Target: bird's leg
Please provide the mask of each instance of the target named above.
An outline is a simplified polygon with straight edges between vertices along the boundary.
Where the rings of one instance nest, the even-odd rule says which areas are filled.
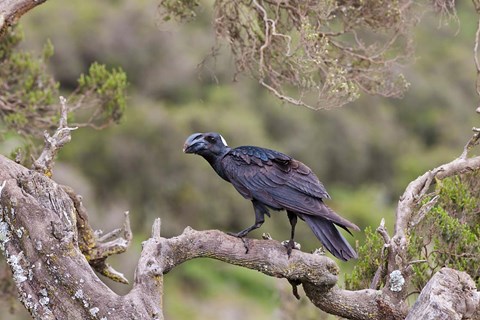
[[[255,213],[255,223],[251,226],[237,233],[226,233],[228,234],[237,237],[241,238],[244,244],[246,251],[245,253],[248,253],[249,249],[249,248],[248,244],[244,238],[248,233],[260,227],[264,222],[264,214],[268,212],[266,208],[262,205],[252,200],[253,204]]]
[[[295,228],[297,221],[297,216],[296,214],[289,211],[287,211],[287,215],[289,219],[289,221],[291,225],[291,235],[290,239],[286,245],[287,251],[288,256],[290,257],[293,248],[294,250],[295,246],[294,237],[295,232]]]
[[[255,224],[237,233],[232,233],[230,232],[226,233],[232,236],[237,237],[241,239],[244,245],[245,249],[245,253],[246,255],[249,251],[249,246],[246,238],[245,237],[249,232],[260,227],[263,224],[264,220],[263,215],[261,216],[261,220],[258,219],[258,215],[256,213],[256,217]]]
[[[229,235],[241,238],[245,237],[248,233],[260,227],[264,222],[264,212],[254,204],[255,214],[255,223],[251,226],[237,233],[228,233]]]

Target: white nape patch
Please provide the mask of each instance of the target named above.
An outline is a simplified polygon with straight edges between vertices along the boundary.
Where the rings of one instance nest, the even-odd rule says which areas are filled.
[[[221,140],[224,145],[227,146],[228,146],[227,142],[226,141],[222,135],[220,135]]]

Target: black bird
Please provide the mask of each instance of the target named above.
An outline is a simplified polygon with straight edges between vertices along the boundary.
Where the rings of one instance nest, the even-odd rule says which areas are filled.
[[[252,201],[255,213],[255,224],[233,235],[239,237],[244,237],[251,231],[260,227],[264,222],[264,215],[270,216],[269,209],[278,210],[286,210],[291,226],[291,238],[287,245],[287,251],[289,255],[294,246],[294,235],[297,217],[305,221],[327,250],[336,257],[346,261],[353,258],[357,258],[357,254],[335,226],[336,225],[351,233],[347,228],[360,230],[356,225],[338,215],[324,203],[322,199],[329,199],[330,197],[325,188],[314,173],[305,164],[277,151],[253,146],[243,146],[231,149],[219,133],[209,132],[211,133],[196,133],[189,136],[184,145],[183,152],[197,154],[205,158],[219,176],[232,184],[239,193],[245,198]]]

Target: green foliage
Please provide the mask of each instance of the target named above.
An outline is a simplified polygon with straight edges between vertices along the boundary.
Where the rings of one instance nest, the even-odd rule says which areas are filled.
[[[423,218],[419,224],[409,233],[409,240],[408,255],[410,260],[416,262],[411,265],[413,270],[412,283],[412,290],[420,292],[432,275],[442,267],[448,267],[466,272],[473,277],[479,287],[480,283],[480,187],[480,172],[475,172],[439,181],[435,193],[439,196],[437,203]],[[346,275],[345,283],[348,289],[359,289],[368,288],[372,279],[380,264],[385,263],[382,256],[383,239],[369,227],[365,231],[365,242],[359,249],[359,259],[352,273]],[[428,202],[432,197],[423,200],[420,206]]]
[[[55,54],[52,42],[47,40],[43,47],[42,53],[38,55],[17,47],[23,38],[19,30],[11,30],[5,36],[0,44],[0,108],[0,124],[4,125],[0,130],[0,134],[15,133],[24,139],[24,157],[26,166],[30,158],[31,152],[35,153],[35,148],[32,148],[36,140],[42,136],[45,130],[54,130],[58,124],[60,107],[57,102],[59,95],[59,83],[55,81],[53,76],[47,69],[47,61]],[[113,122],[119,122],[124,112],[126,105],[126,91],[127,83],[126,74],[119,68],[114,68],[110,71],[103,65],[93,63],[87,75],[82,74],[78,82],[78,87],[68,99],[70,110],[69,120],[73,119],[75,111],[81,120],[75,125],[102,128]]]
[[[195,13],[194,9],[199,6],[199,0],[161,0],[159,6],[159,7],[165,9],[161,11],[162,19],[167,22],[173,18],[181,21],[190,20],[196,17],[196,13]]]
[[[112,120],[118,123],[124,113],[126,106],[126,89],[128,84],[126,75],[121,68],[114,68],[110,71],[103,65],[95,62],[90,66],[88,74],[82,74],[78,81],[78,94],[86,96],[93,96],[91,98],[99,100],[99,108],[102,112],[98,115],[100,119],[95,119],[96,121],[105,122]]]
[[[420,292],[433,274],[443,267],[447,267],[466,272],[473,277],[479,287],[480,285],[480,207],[480,172],[474,172],[438,181],[435,194],[439,197],[435,205],[410,232],[408,252],[409,259],[415,262],[411,264],[413,272],[412,281],[412,290]],[[352,273],[346,275],[346,287],[350,289],[361,289],[369,287],[370,282],[379,266],[384,262],[382,257],[383,239],[368,227],[365,231],[366,238],[365,242],[359,249],[359,260]],[[419,207],[430,200],[433,195],[423,200]]]
[[[18,30],[12,29],[11,29],[1,38],[0,45],[0,61],[4,61],[5,60],[10,56],[12,52],[12,48],[16,47],[23,39],[23,33]]]
[[[391,1],[387,3],[373,0],[361,1],[326,1],[294,2],[287,4],[279,4],[275,2],[215,1],[213,14],[215,33],[218,38],[223,38],[230,47],[235,61],[237,74],[246,73],[257,80],[277,97],[291,103],[316,109],[336,107],[360,98],[360,91],[387,96],[400,96],[408,88],[408,84],[395,66],[406,61],[412,52],[410,42],[412,26],[416,23],[417,12],[410,1],[402,0]],[[160,2],[159,9],[165,21],[175,17],[181,20],[195,16],[193,8],[199,5],[199,1],[171,1],[165,0]]]
[[[40,135],[45,129],[49,129],[58,112],[52,105],[55,96],[58,96],[58,91],[59,85],[46,70],[46,62],[51,55],[53,51],[52,45],[49,41],[44,47],[43,53],[37,56],[32,53],[22,50],[16,48],[23,38],[20,31],[16,30],[11,30],[2,40],[0,44],[0,92],[3,103],[0,109],[0,120],[5,126],[4,132],[8,130],[19,133],[24,136],[33,136]]]
[[[369,226],[365,230],[365,241],[363,245],[358,248],[358,252],[359,258],[353,270],[350,274],[345,274],[345,288],[351,290],[356,290],[368,288],[377,270],[381,264],[386,263],[382,259],[382,253],[384,241],[378,233]],[[380,281],[379,286],[384,285]]]
[[[467,272],[476,282],[480,287],[480,191],[479,184],[480,172],[474,172],[447,179],[438,182],[436,192],[439,196],[437,203],[426,215],[419,225],[412,231],[410,238],[409,255],[412,260],[425,261],[413,265],[414,275],[412,283],[416,290],[420,290],[434,273],[443,266]]]

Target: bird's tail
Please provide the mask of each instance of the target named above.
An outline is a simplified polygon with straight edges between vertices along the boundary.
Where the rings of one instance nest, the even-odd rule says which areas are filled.
[[[317,216],[307,215],[306,214],[301,217],[306,222],[318,239],[319,239],[326,249],[339,259],[346,261],[350,259],[356,259],[359,257],[355,251],[337,229],[332,222]]]

